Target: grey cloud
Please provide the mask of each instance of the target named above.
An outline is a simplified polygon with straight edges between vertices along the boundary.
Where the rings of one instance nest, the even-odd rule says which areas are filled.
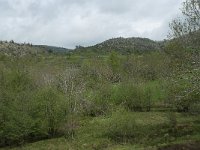
[[[0,0],[0,40],[10,40],[12,39],[18,42],[31,42],[35,44],[44,44],[68,47],[72,48],[76,45],[83,45],[85,46],[94,44],[100,42],[109,38],[122,36],[125,37],[139,36],[151,38],[155,40],[161,40],[167,36],[168,26],[169,21],[179,13],[182,0],[142,0],[99,0],[44,0],[40,1],[36,0]]]

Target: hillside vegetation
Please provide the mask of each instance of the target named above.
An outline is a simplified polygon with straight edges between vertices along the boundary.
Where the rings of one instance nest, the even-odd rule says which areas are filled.
[[[29,43],[24,43],[18,44],[20,43],[16,43],[13,41],[0,41],[0,53],[7,56],[14,56],[19,57],[37,55],[45,54],[54,53],[60,54],[69,52],[70,51],[72,50],[64,48],[52,46],[40,45],[33,45]]]
[[[42,49],[38,47],[38,48],[34,46],[31,44],[25,44],[27,43],[21,44],[16,43],[13,41],[8,42],[6,41],[0,41],[0,53],[5,55],[8,56],[13,56],[20,57],[28,55],[35,55],[39,53],[41,54],[46,52],[45,49]]]
[[[82,52],[84,53],[85,51],[89,52],[93,52],[101,54],[104,54],[109,53],[114,50],[115,51],[122,54],[138,53],[145,52],[160,50],[163,48],[165,42],[160,42],[151,40],[147,38],[134,38],[136,37],[129,38],[125,38],[119,37],[121,38],[116,38],[110,39],[99,44],[97,44],[93,46],[87,47],[77,46],[75,50],[76,51],[81,53]]]
[[[0,62],[1,71],[0,74],[0,106],[2,121],[1,119],[0,145],[4,147],[11,146],[23,146],[15,149],[67,149],[105,149],[156,149],[164,145],[200,140],[199,135],[200,130],[199,121],[200,106],[199,99],[199,51],[189,51],[185,50],[177,43],[172,42],[167,45],[163,51],[153,51],[136,54],[124,55],[112,51],[111,53],[103,55],[93,54],[89,53],[83,57],[76,53],[66,54],[51,53],[43,52],[45,53],[30,54],[23,57],[20,55],[8,55],[5,52],[1,53]],[[43,139],[52,139],[46,141],[36,142]],[[26,144],[30,142],[35,142],[35,144]]]
[[[28,149],[32,150],[43,149],[56,149],[63,150],[67,149],[78,150],[113,150],[117,149],[121,150],[138,149],[150,150],[187,149],[195,150],[199,149],[200,137],[200,44],[195,40],[200,40],[198,35],[192,33],[197,33],[199,28],[191,26],[191,22],[187,23],[181,22],[183,20],[176,20],[171,25],[173,38],[166,42],[155,42],[148,39],[134,38],[130,38],[126,39],[122,38],[112,39],[91,47],[79,47],[74,51],[63,53],[52,52],[50,49],[60,49],[60,48],[45,46],[36,46],[29,44],[19,44],[12,42],[0,42],[0,145],[1,149]],[[184,21],[198,21],[191,18]],[[188,25],[187,29],[180,25]],[[190,7],[185,4],[188,11]],[[192,41],[187,43],[188,39]]]

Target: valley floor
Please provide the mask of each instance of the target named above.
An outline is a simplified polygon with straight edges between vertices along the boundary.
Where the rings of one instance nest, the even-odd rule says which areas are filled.
[[[176,113],[177,121],[177,126],[181,128],[184,127],[184,131],[180,128],[182,136],[178,137],[170,137],[170,135],[164,135],[164,137],[158,137],[158,140],[155,136],[154,138],[148,137],[150,139],[141,139],[141,141],[133,142],[131,140],[127,142],[117,142],[110,139],[105,136],[101,136],[104,134],[104,127],[111,118],[112,120],[112,115],[105,117],[87,117],[83,119],[79,122],[79,126],[77,130],[77,136],[74,137],[74,139],[67,139],[63,137],[46,140],[36,142],[23,145],[24,146],[9,148],[2,148],[1,150],[7,149],[18,150],[78,150],[103,150],[101,149],[108,150],[158,150],[156,149],[163,150],[180,150],[184,149],[198,150],[200,145],[199,140],[200,142],[200,135],[198,131],[192,133],[188,132],[191,128],[194,130],[199,127],[198,121],[200,121],[199,117],[192,115],[186,114]],[[141,126],[150,125],[156,126],[157,125],[168,122],[168,112],[129,112],[130,115],[134,117],[137,124]],[[188,124],[185,127],[183,125]]]

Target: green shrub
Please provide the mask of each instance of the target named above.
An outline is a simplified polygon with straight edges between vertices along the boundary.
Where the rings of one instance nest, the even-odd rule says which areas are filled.
[[[5,55],[0,53],[0,61],[4,61],[8,60],[8,57]]]
[[[126,83],[122,83],[124,84],[118,85],[120,86],[116,88],[114,93],[112,96],[112,100],[115,104],[119,105],[123,105],[126,108],[133,111],[143,111],[145,110],[150,111],[152,104],[152,93],[151,89],[150,89],[146,87],[142,84]]]
[[[61,93],[58,92],[55,88],[49,87],[44,88],[39,91],[35,97],[35,100],[33,112],[31,115],[35,117],[34,118],[38,120],[37,126],[38,125],[39,125],[38,128],[43,128],[42,131],[43,132],[50,136],[54,136],[59,133],[58,132],[61,127],[66,120],[68,109],[68,107]]]
[[[35,90],[34,91],[35,86],[29,76],[28,73],[23,70],[11,70],[13,71],[4,70],[1,75],[0,80],[1,85],[0,86],[0,109],[1,113],[0,113],[2,118],[0,128],[1,128],[0,137],[0,144],[3,145],[9,145],[15,143],[19,143],[23,142],[24,138],[28,136],[32,131],[31,128],[34,121],[32,117],[30,115],[31,109],[33,102],[33,97]]]
[[[40,88],[35,85],[33,80],[30,77],[28,73],[22,69],[13,70],[12,71],[4,70],[0,76],[0,117],[2,118],[0,122],[0,146],[4,145],[21,144],[25,141],[29,141],[36,140],[53,136],[57,135],[58,131],[65,119],[66,112],[65,109],[67,109],[63,98],[59,92],[54,88],[42,87]]]
[[[200,96],[198,85],[198,82],[196,83],[189,82],[191,81],[186,78],[188,78],[187,75],[181,75],[181,76],[178,80],[177,78],[171,81],[168,86],[168,99],[170,99],[169,102],[171,105],[177,109],[177,111],[182,112],[188,112],[192,111],[194,104],[198,103]]]
[[[85,104],[83,110],[84,108],[83,113],[86,115],[95,116],[104,115],[108,113],[110,111],[112,103],[111,104],[112,87],[111,85],[107,84],[102,84],[97,87],[99,87],[98,90],[95,90],[87,93],[87,100]]]

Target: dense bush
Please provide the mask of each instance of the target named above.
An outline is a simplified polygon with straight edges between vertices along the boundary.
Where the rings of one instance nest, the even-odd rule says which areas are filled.
[[[39,125],[38,128],[39,128],[43,127],[42,132],[44,132],[49,136],[53,136],[57,135],[59,130],[65,122],[67,118],[68,107],[64,98],[61,93],[59,93],[56,89],[51,87],[47,87],[39,91],[35,97],[34,102],[34,106],[31,114],[34,118],[34,120],[37,120],[37,125]]]
[[[164,78],[168,76],[170,70],[169,65],[170,60],[169,57],[162,52],[155,52],[151,53],[147,53],[140,55],[130,55],[123,59],[122,64],[123,64],[122,67],[123,72],[120,73],[127,78],[134,78],[141,79],[149,81],[153,80],[157,80],[164,77]]]
[[[61,123],[65,121],[65,113],[64,108],[65,104],[62,97],[60,95],[56,90],[57,89],[47,88],[41,89],[35,85],[33,80],[30,77],[28,73],[22,69],[10,70],[6,69],[1,72],[0,79],[0,110],[1,114],[0,131],[0,145],[22,144],[25,141],[33,140],[37,140],[45,137],[54,136],[57,134],[57,131],[60,127]]]
[[[24,71],[16,70],[8,71],[10,70],[6,70],[1,73],[0,83],[1,82],[0,86],[1,96],[0,95],[1,101],[1,106],[0,104],[1,110],[2,119],[1,126],[1,144],[10,144],[10,142],[15,141],[21,142],[22,139],[29,134],[31,130],[32,120],[31,116],[29,116],[30,110],[31,110],[34,91],[34,87],[35,87],[32,81],[28,76],[28,74]]]
[[[115,91],[112,96],[112,100],[115,104],[119,105],[123,105],[126,108],[133,111],[143,111],[145,110],[150,111],[152,104],[152,91],[147,87],[146,87],[142,84],[135,84],[131,82],[129,83],[124,83],[120,84],[116,89],[115,87]]]
[[[98,86],[98,90],[94,90],[89,92],[90,91],[87,91],[85,104],[83,110],[84,108],[83,113],[86,115],[95,116],[104,115],[111,111],[111,106],[112,104],[111,97],[113,93],[112,85],[109,85],[108,83],[106,84],[99,84]]]
[[[195,87],[198,83],[192,83],[188,78],[186,74],[184,75],[179,76],[179,78],[173,79],[170,83],[169,81],[168,90],[168,97],[169,101],[168,101],[171,105],[173,107],[177,109],[177,111],[182,112],[187,112],[192,111],[194,104],[198,104],[200,96],[199,91],[199,89]]]

